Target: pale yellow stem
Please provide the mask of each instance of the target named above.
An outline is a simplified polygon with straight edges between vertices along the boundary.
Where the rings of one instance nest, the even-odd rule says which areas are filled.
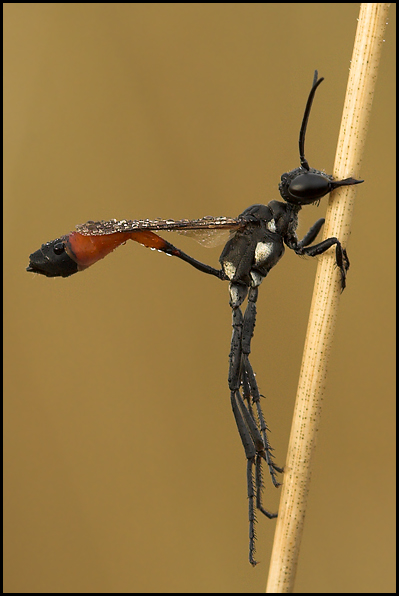
[[[335,265],[335,250],[331,249],[319,259],[295,406],[280,504],[266,593],[292,592],[294,584],[310,482],[312,461],[320,418],[322,399],[325,385],[327,364],[333,337],[340,294],[339,272]],[[359,176],[386,23],[389,4],[375,3],[362,3],[360,11],[343,112],[333,174],[336,179]],[[347,186],[333,192],[329,201],[324,234],[324,238],[336,236],[345,246],[349,236],[356,186]]]

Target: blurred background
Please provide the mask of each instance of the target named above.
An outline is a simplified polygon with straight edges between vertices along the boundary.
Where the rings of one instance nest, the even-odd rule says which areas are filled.
[[[238,216],[250,204],[279,198],[277,187],[281,174],[299,165],[297,140],[303,112],[315,67],[325,79],[316,96],[307,134],[306,154],[310,164],[331,174],[359,9],[359,4],[86,4],[4,4],[4,355],[5,485],[4,542],[5,592],[260,592],[265,586],[276,522],[259,518],[257,556],[261,563],[253,570],[247,561],[248,541],[245,458],[231,411],[227,381],[231,320],[227,284],[131,242],[85,272],[67,279],[50,279],[26,273],[30,253],[89,219],[194,218],[210,215]],[[394,388],[395,26],[395,5],[391,6],[361,175],[366,183],[358,187],[352,233],[348,246],[351,267],[339,311],[296,584],[296,592],[394,592]],[[277,462],[284,463],[317,262],[298,258],[290,250],[261,287],[252,356]],[[198,259],[217,267],[221,247],[207,250],[189,238],[166,237]],[[301,213],[300,236],[326,211],[326,201]],[[265,505],[272,510],[278,508],[279,494],[266,477]]]

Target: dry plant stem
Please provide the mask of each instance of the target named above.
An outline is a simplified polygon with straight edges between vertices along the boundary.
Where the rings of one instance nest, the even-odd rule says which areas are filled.
[[[325,384],[327,363],[333,336],[340,293],[338,271],[335,265],[335,251],[331,250],[319,259],[295,407],[293,422],[289,444],[279,511],[266,593],[292,592],[294,584],[310,481],[312,460],[320,418],[322,398]],[[363,3],[361,5],[338,143],[334,169],[334,178],[341,179],[352,176],[358,179],[363,152],[389,5],[378,3]],[[356,186],[348,186],[334,192],[330,198],[323,237],[337,236],[345,247],[349,234]],[[348,284],[350,292],[350,273]]]

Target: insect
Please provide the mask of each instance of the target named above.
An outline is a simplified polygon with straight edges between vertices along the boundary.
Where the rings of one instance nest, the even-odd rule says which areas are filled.
[[[262,461],[266,462],[274,487],[280,486],[277,475],[283,473],[283,469],[275,464],[268,436],[268,430],[262,410],[259,389],[249,358],[256,319],[256,305],[259,285],[284,254],[285,245],[299,255],[315,257],[335,246],[335,260],[340,272],[341,292],[345,287],[349,262],[346,251],[337,238],[331,237],[312,245],[326,220],[321,218],[311,227],[302,240],[297,237],[298,214],[302,206],[315,203],[338,187],[358,184],[364,181],[350,178],[334,181],[332,176],[310,167],[305,157],[304,145],[307,125],[315,92],[323,80],[315,70],[312,87],[307,100],[299,136],[300,167],[282,175],[279,190],[283,201],[273,200],[266,205],[255,204],[247,208],[237,218],[219,217],[206,217],[195,220],[130,220],[90,221],[77,227],[75,231],[45,244],[30,256],[28,271],[51,277],[67,277],[90,266],[130,239],[149,247],[179,258],[201,271],[228,282],[233,329],[229,359],[228,381],[232,409],[247,460],[247,491],[249,507],[249,562],[255,567],[255,510],[259,509],[267,518],[275,518],[278,514],[267,511],[262,505]],[[194,259],[155,233],[165,231],[212,233],[221,230],[230,230],[230,238],[224,247],[219,260],[222,269],[216,269]],[[240,308],[246,298],[247,302],[244,314]]]

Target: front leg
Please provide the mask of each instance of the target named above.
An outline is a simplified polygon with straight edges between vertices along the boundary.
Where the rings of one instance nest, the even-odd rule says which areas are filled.
[[[325,218],[320,218],[322,219],[317,220],[305,235],[303,239],[301,241],[297,242],[297,248],[302,248],[307,246],[311,244],[315,240],[321,229],[321,228],[325,222]]]
[[[312,246],[308,246],[316,237],[324,223],[324,219],[320,219],[313,225],[301,241],[296,238],[296,234],[286,238],[285,242],[288,247],[295,251],[295,253],[301,256],[309,256],[313,257],[322,254],[334,245],[336,245],[336,264],[340,270],[341,278],[341,292],[346,288],[346,275],[349,268],[350,264],[346,251],[342,246],[339,240],[335,237],[331,237]]]
[[[297,250],[295,250],[296,254],[311,256],[316,256],[321,254],[328,250],[331,246],[336,245],[336,264],[340,270],[341,278],[341,292],[346,288],[346,277],[350,264],[346,251],[342,246],[339,240],[335,237],[331,237],[315,245]]]

